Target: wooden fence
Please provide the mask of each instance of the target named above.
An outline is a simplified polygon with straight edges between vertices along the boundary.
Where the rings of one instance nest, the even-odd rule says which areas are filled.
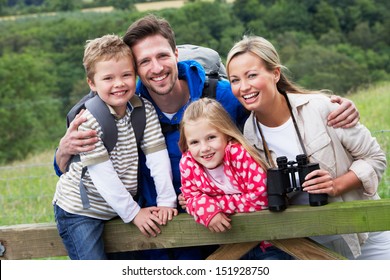
[[[236,214],[232,216],[232,229],[224,233],[212,233],[206,228],[194,222],[193,218],[186,214],[180,214],[162,228],[162,234],[154,238],[145,238],[133,224],[124,224],[119,218],[107,222],[104,234],[105,243],[107,252],[116,252],[163,248],[170,248],[202,245],[221,244],[220,248],[208,259],[237,259],[261,240],[267,240],[299,259],[336,259],[340,257],[333,252],[328,251],[305,238],[310,236],[390,230],[390,198],[376,201],[360,201],[333,203],[321,207],[299,206],[290,206],[286,211],[279,213],[266,211],[244,214]],[[66,252],[57,231],[55,223],[46,223],[42,224],[26,224],[0,227],[0,260],[13,259],[30,259],[66,256]]]

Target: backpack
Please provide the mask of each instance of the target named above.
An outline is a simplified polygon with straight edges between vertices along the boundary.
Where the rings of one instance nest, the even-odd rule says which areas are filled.
[[[102,131],[102,135],[101,138],[105,147],[110,154],[117,142],[118,132],[114,117],[110,112],[107,106],[96,93],[91,91],[86,95],[75,105],[72,108],[67,115],[67,127],[79,112],[83,109],[88,109],[93,116],[94,116],[101,127]],[[142,106],[134,107],[131,113],[130,121],[132,125],[134,132],[138,149],[140,151],[140,144],[144,131],[146,125],[145,108],[144,102],[142,98],[139,99],[142,101]],[[90,207],[88,197],[82,180],[87,170],[86,165],[82,170],[79,186],[83,208],[86,209]],[[68,163],[67,170],[72,162],[80,161],[80,155],[73,155],[71,159]]]
[[[206,97],[216,99],[216,89],[218,81],[223,79],[227,79],[227,74],[226,69],[218,52],[210,48],[195,45],[187,44],[177,45],[178,51],[179,51],[178,55],[179,61],[190,60],[194,60],[201,64],[204,69],[206,74],[206,78],[203,89],[201,98]],[[179,129],[179,124],[160,123],[164,135],[168,132],[175,131]]]
[[[204,67],[206,75],[206,79],[202,93],[202,97],[206,97],[215,98],[217,84],[219,80],[227,78],[226,69],[222,62],[220,55],[215,50],[205,47],[187,44],[177,46],[179,53],[179,61],[188,60],[194,60],[198,62]],[[102,130],[102,140],[104,145],[109,153],[113,150],[117,142],[118,133],[115,121],[106,104],[102,101],[98,95],[91,91],[81,99],[67,114],[67,127],[79,112],[83,109],[88,109],[98,122]],[[146,123],[145,107],[142,98],[140,98],[144,106],[134,108],[131,114],[131,123],[135,134],[138,150],[140,150],[140,142],[142,138]],[[87,195],[82,180],[87,170],[87,167],[83,167],[79,185],[81,198],[83,204],[83,208],[86,209],[90,207]],[[164,135],[168,132],[178,130],[180,125],[174,124],[161,123],[162,131]],[[79,155],[74,155],[68,163],[67,169],[71,162],[81,161]]]
[[[188,44],[184,44],[182,45],[177,45],[179,53],[179,61],[188,60],[194,60],[200,63],[204,68],[206,73],[206,77],[213,77],[219,79],[223,78],[227,80],[227,73],[225,67],[222,62],[222,60],[218,52],[210,48]]]
[[[215,99],[216,95],[216,87],[218,80],[227,79],[227,73],[224,65],[220,56],[218,52],[210,48],[195,45],[187,44],[177,45],[179,53],[179,61],[188,60],[194,60],[201,64],[204,69],[206,74],[206,78],[202,94],[202,97],[209,97]]]

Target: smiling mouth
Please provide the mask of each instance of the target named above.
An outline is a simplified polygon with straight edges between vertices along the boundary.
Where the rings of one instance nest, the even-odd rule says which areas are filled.
[[[212,158],[215,154],[216,153],[211,153],[213,154],[209,154],[201,157],[204,159],[207,160]]]
[[[127,92],[127,90],[123,91],[121,91],[113,92],[112,95],[117,96],[122,96],[126,94]]]
[[[256,97],[261,93],[258,92],[254,92],[256,93],[253,93],[242,96],[242,98],[246,100]]]
[[[167,74],[160,76],[151,78],[152,81],[159,82],[165,79],[168,75],[169,74]]]

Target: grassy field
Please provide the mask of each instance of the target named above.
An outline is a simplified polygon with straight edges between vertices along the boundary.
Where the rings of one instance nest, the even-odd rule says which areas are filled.
[[[0,167],[0,225],[8,225],[30,223],[52,222],[54,221],[51,203],[57,179],[52,167],[53,150],[50,150],[37,156],[31,157],[23,161]],[[368,89],[360,91],[347,97],[355,102],[361,114],[361,122],[366,125],[377,139],[386,153],[388,161],[390,160],[390,116],[389,112],[390,104],[390,83],[384,83]],[[382,197],[390,197],[390,172],[388,167],[379,187],[379,192]]]

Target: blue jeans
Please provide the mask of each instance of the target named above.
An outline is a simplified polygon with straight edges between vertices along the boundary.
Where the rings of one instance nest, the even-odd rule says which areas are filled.
[[[104,249],[103,232],[105,221],[85,216],[69,213],[58,206],[54,204],[54,213],[58,231],[61,237],[70,258],[76,260],[102,260],[107,259]]]

